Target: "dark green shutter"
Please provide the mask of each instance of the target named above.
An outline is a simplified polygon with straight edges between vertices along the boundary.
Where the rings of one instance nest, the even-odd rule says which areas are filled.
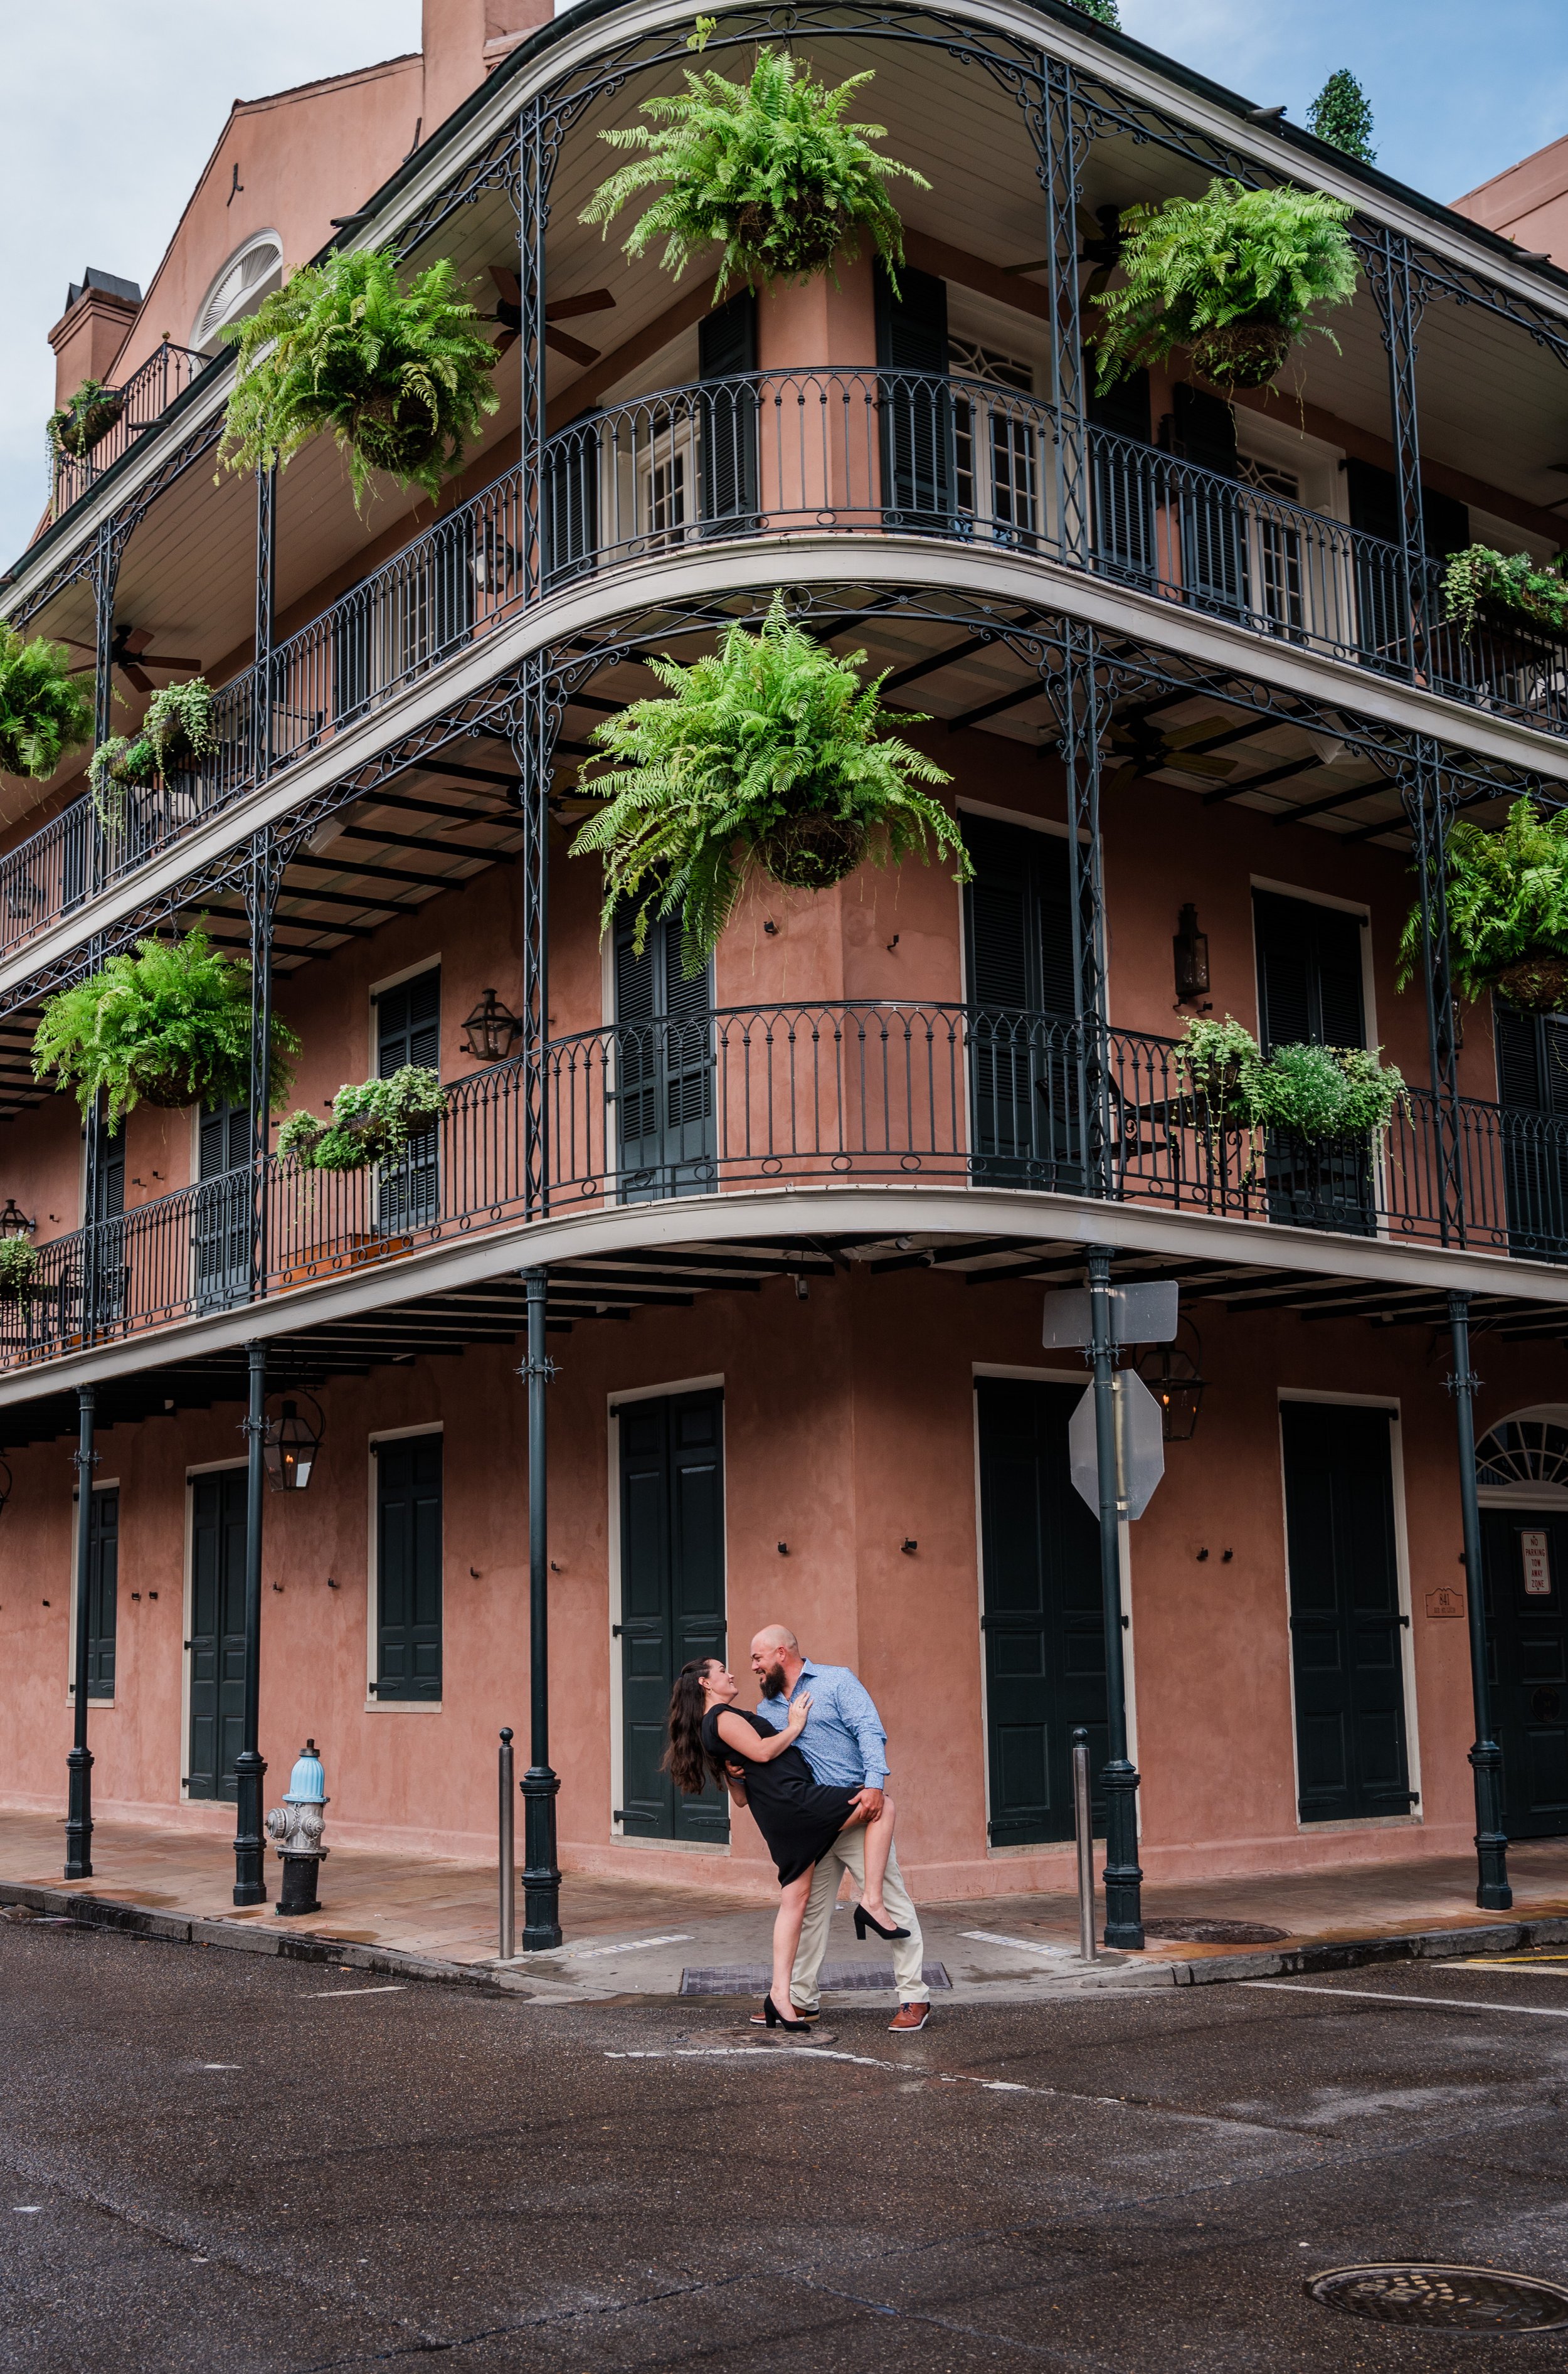
[[[728,1836],[727,1796],[711,1786],[698,1798],[682,1797],[661,1768],[667,1734],[667,1710],[675,1677],[686,1662],[725,1653],[722,1393],[709,1392],[621,1404],[619,1407],[620,1513],[620,1612],[623,1743],[621,1818],[625,1835],[722,1839]]]
[[[1072,1837],[1071,1731],[1079,1725],[1089,1730],[1091,1771],[1096,1780],[1108,1754],[1098,1523],[1071,1485],[1067,1429],[1079,1388],[983,1378],[977,1384],[990,1838],[993,1844],[1032,1843]]]
[[[1238,498],[1229,488],[1175,476],[1174,488],[1181,535],[1183,582],[1188,599],[1199,606],[1232,612],[1244,608],[1248,595],[1244,519]],[[1173,389],[1173,410],[1164,424],[1167,444],[1173,454],[1220,479],[1235,480],[1239,473],[1235,417],[1229,404],[1180,382]]]
[[[1110,441],[1123,438],[1146,448],[1151,441],[1151,405],[1148,370],[1135,370],[1102,393],[1093,388],[1093,353],[1085,359],[1091,390],[1086,398],[1091,466],[1093,553],[1098,565],[1139,582],[1156,573],[1153,474],[1147,458]]]
[[[749,288],[703,318],[699,325],[699,369],[701,381],[731,382],[706,390],[701,401],[701,516],[713,535],[749,532],[757,526],[757,391],[745,378],[756,372],[756,299]]]
[[[114,1695],[117,1607],[118,1488],[111,1487],[92,1491],[89,1517],[88,1616],[88,1698],[112,1699]]]
[[[713,1057],[711,966],[690,980],[683,972],[678,918],[658,918],[650,925],[642,955],[636,954],[631,920],[618,923],[615,941],[618,1157],[624,1201],[705,1192],[713,1184],[714,1140]]]
[[[977,1176],[1071,1190],[1081,1184],[1071,1021],[1074,1011],[1069,851],[1065,838],[966,816],[961,819],[975,874],[964,893],[973,1143]]]
[[[1514,1839],[1568,1835],[1568,1517],[1562,1510],[1486,1509],[1481,1514],[1484,1581],[1495,1733],[1503,1751],[1505,1830]],[[1527,1531],[1546,1534],[1548,1592],[1528,1592],[1521,1535]]]
[[[1568,1249],[1568,1017],[1521,1011],[1497,999],[1493,1002],[1494,1046],[1503,1143],[1510,1251],[1523,1257],[1562,1257]]]
[[[882,483],[885,523],[890,528],[949,530],[953,520],[956,453],[953,400],[948,387],[929,384],[933,379],[946,381],[950,368],[946,283],[938,277],[904,267],[896,292],[884,266],[876,266],[876,334],[879,371]]]
[[[253,1214],[251,1160],[251,1118],[248,1106],[226,1103],[202,1111],[198,1122],[198,1191],[194,1230],[198,1308],[226,1308],[249,1295]]]
[[[383,1700],[439,1700],[442,1695],[442,1442],[439,1435],[383,1442],[375,1447],[378,1522],[377,1582],[377,1697]]]
[[[247,1530],[247,1473],[242,1466],[192,1478],[192,1608],[190,1651],[190,1736],[187,1777],[190,1798],[235,1800],[235,1761],[242,1743],[245,1666],[244,1595]]]
[[[1353,1819],[1408,1811],[1412,1801],[1409,1782],[1388,1411],[1362,1407],[1292,1402],[1282,1406],[1291,1618],[1300,1814],[1303,1822]]]
[[[387,1079],[406,1064],[439,1071],[441,1057],[440,970],[439,966],[377,994],[377,1076]],[[436,1132],[413,1140],[398,1157],[377,1167],[377,1225],[383,1235],[432,1225],[439,1210],[440,1134]]]
[[[598,473],[600,441],[597,413],[590,409],[579,415],[546,444],[540,490],[543,570],[547,588],[553,588],[593,564],[598,543]]]

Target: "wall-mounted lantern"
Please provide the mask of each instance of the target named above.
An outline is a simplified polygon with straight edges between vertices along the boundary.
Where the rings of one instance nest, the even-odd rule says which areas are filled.
[[[1201,1342],[1193,1322],[1183,1313],[1176,1341],[1146,1348],[1138,1358],[1136,1370],[1161,1407],[1163,1440],[1182,1442],[1193,1439],[1207,1382],[1201,1373]],[[1181,1339],[1190,1334],[1191,1348]]]
[[[488,987],[463,1026],[468,1053],[477,1062],[501,1062],[510,1052],[513,1042],[523,1035],[524,1025],[498,997],[495,990]]]
[[[319,1404],[307,1393],[315,1419],[314,1424],[300,1414],[297,1398],[283,1398],[280,1416],[269,1421],[262,1450],[271,1488],[282,1491],[302,1491],[308,1487],[325,1426]]]
[[[1209,989],[1208,945],[1207,935],[1199,930],[1195,903],[1184,903],[1179,912],[1179,928],[1173,941],[1176,998],[1177,1005],[1197,1004]]]
[[[15,1239],[32,1235],[36,1228],[36,1219],[29,1218],[20,1213],[14,1197],[9,1196],[0,1213],[0,1239]]]

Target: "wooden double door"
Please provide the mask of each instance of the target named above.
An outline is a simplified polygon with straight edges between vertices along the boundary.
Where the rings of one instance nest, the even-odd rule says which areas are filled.
[[[1482,1510],[1483,1570],[1494,1731],[1503,1754],[1504,1828],[1512,1838],[1538,1838],[1568,1834],[1568,1510],[1495,1508]]]
[[[711,1785],[700,1797],[682,1797],[662,1768],[671,1690],[679,1669],[691,1659],[726,1656],[722,1393],[712,1389],[619,1404],[620,1621],[615,1628],[619,1642],[622,1708],[622,1796],[615,1814],[625,1836],[724,1841],[728,1836],[727,1794]],[[742,1704],[754,1703],[749,1672],[742,1675]]]
[[[236,1800],[235,1765],[242,1736],[245,1667],[244,1604],[247,1534],[247,1469],[238,1466],[192,1477],[190,1636],[186,1644],[189,1666],[189,1722],[185,1786],[191,1800]]]

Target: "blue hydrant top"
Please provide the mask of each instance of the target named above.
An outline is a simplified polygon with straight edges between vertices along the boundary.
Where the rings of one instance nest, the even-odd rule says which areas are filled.
[[[325,1804],[324,1766],[316,1752],[313,1740],[308,1740],[304,1750],[294,1764],[287,1794],[288,1802]]]

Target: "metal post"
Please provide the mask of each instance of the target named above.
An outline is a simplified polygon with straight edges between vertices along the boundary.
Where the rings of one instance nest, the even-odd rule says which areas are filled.
[[[73,1702],[73,1745],[68,1756],[65,1879],[89,1878],[93,1875],[90,1845],[92,1828],[91,1778],[93,1760],[88,1745],[90,1534],[92,1473],[97,1462],[94,1447],[95,1388],[88,1384],[77,1388],[79,1431],[77,1451],[74,1455],[77,1489]]]
[[[1392,434],[1400,535],[1399,586],[1403,615],[1410,641],[1409,673],[1413,679],[1425,675],[1427,633],[1426,564],[1415,376],[1418,334],[1428,290],[1404,235],[1386,228],[1357,241],[1371,292],[1378,311],[1388,362]]]
[[[1079,1895],[1080,1957],[1089,1963],[1096,1959],[1091,1794],[1088,1730],[1079,1726],[1072,1731],[1073,1792]]]
[[[1049,56],[1043,62],[1043,93],[1037,112],[1032,109],[1038,160],[1037,174],[1045,195],[1048,247],[1046,292],[1052,327],[1051,397],[1059,431],[1055,450],[1058,544],[1063,560],[1087,562],[1089,544],[1088,469],[1083,357],[1079,311],[1079,232],[1077,214],[1087,137],[1082,128],[1071,65]]]
[[[542,449],[546,432],[545,251],[549,187],[560,146],[559,127],[547,112],[549,102],[540,96],[525,108],[518,124],[517,184],[520,313],[518,352],[521,370],[522,578],[525,602],[536,600],[542,589]]]
[[[1104,906],[1100,824],[1100,694],[1097,642],[1093,629],[1069,619],[1063,621],[1063,664],[1056,698],[1059,749],[1066,772],[1069,811],[1068,855],[1071,945],[1074,970],[1079,1126],[1087,1193],[1099,1197],[1110,1193],[1107,1166],[1109,1142]]]
[[[1091,1246],[1088,1254],[1099,1501],[1101,1572],[1107,1691],[1108,1760],[1101,1777],[1106,1803],[1105,1922],[1103,1941],[1108,1947],[1138,1950],[1145,1945],[1140,1910],[1141,1871],[1138,1863],[1136,1796],[1139,1777],[1127,1757],[1120,1568],[1117,1412],[1113,1367],[1113,1334],[1110,1282],[1111,1247]]]
[[[254,741],[253,772],[256,782],[265,782],[270,773],[273,758],[273,678],[272,657],[276,615],[277,466],[276,461],[269,465],[258,465],[256,476],[257,511],[256,600],[253,701]]]
[[[548,1426],[546,1393],[554,1370],[546,1352],[547,1273],[541,1268],[525,1272],[527,1302],[528,1485],[530,1603],[530,1762],[520,1785],[525,1799],[524,1951],[550,1950],[561,1943],[556,1814],[560,1780],[549,1765],[548,1630]]]
[[[236,1759],[237,1820],[234,1848],[237,1871],[232,1900],[239,1907],[266,1902],[261,1790],[266,1765],[259,1754],[259,1638],[262,1577],[263,1521],[265,1489],[264,1452],[266,1346],[254,1340],[247,1345],[249,1396],[247,1416],[243,1424],[248,1456],[242,1725],[242,1745]]]
[[[513,1734],[511,1727],[503,1727],[500,1733],[499,1767],[499,1958],[509,1961],[515,1957],[515,1865],[513,1794],[514,1780]]]
[[[548,1033],[548,794],[561,703],[546,693],[547,655],[537,653],[528,662],[520,703],[520,718],[510,737],[518,772],[525,840],[523,857],[524,1200],[525,1220],[546,1216],[549,1205],[549,1121],[547,1069]]]
[[[1421,937],[1421,964],[1426,1002],[1432,1119],[1437,1159],[1441,1241],[1465,1244],[1466,1237],[1463,1137],[1458,1099],[1454,998],[1446,899],[1447,829],[1451,805],[1441,769],[1439,745],[1428,736],[1412,739],[1410,777],[1401,787],[1403,804],[1412,829]]]
[[[263,828],[253,838],[247,888],[251,946],[251,1169],[250,1298],[257,1301],[265,1297],[268,1272],[267,1223],[268,1165],[271,1146],[273,953],[276,912],[284,868],[270,828]]]
[[[1508,1910],[1514,1901],[1506,1866],[1507,1838],[1503,1828],[1502,1750],[1492,1733],[1480,1528],[1477,1484],[1473,1399],[1480,1381],[1470,1369],[1468,1293],[1460,1291],[1447,1295],[1455,1371],[1445,1381],[1456,1402],[1475,1738],[1468,1758],[1474,1777],[1478,1878],[1476,1903],[1482,1910]]]

